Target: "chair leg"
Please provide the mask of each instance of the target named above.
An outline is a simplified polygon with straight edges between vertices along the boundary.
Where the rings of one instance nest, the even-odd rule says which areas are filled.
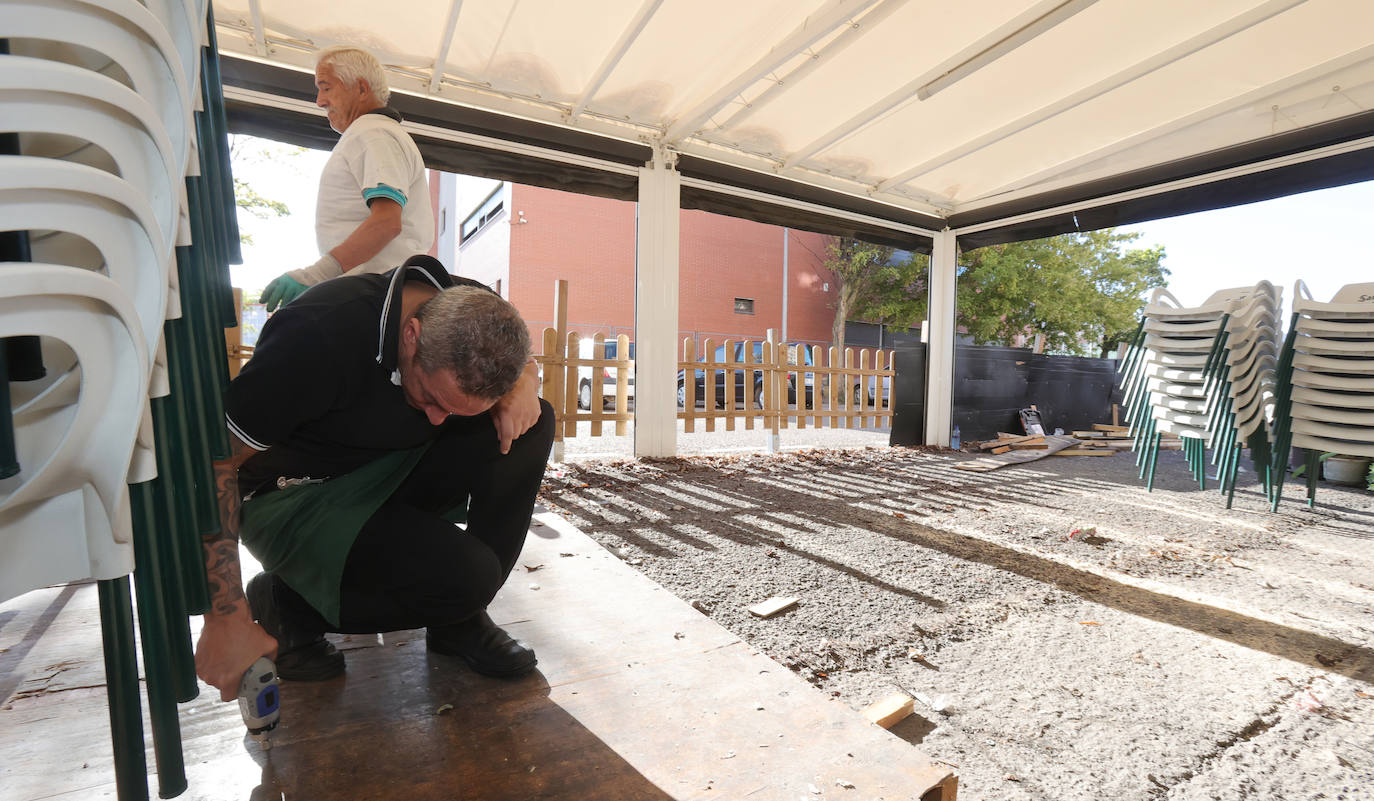
[[[1137,455],[1137,465],[1140,469],[1137,477],[1144,480],[1146,467],[1148,463],[1151,446],[1154,440],[1155,421],[1151,418],[1146,424],[1140,436],[1140,440],[1141,445]]]
[[[155,515],[155,480],[130,486],[130,497],[134,518],[134,544],[137,567],[134,574],[134,584],[138,600],[138,615],[147,690],[147,695],[160,797],[175,797],[187,789],[173,673],[175,666],[171,651],[178,643],[174,618],[183,617],[177,595],[167,590],[166,581],[176,575],[168,568],[167,538],[160,538]]]
[[[1162,433],[1154,433],[1148,463],[1148,475],[1147,490],[1152,492],[1158,455],[1162,438]]]
[[[1232,508],[1236,486],[1242,445],[1237,443],[1232,446],[1232,452],[1228,459],[1230,466],[1227,479],[1222,484],[1226,488],[1227,494],[1226,509]]]
[[[1320,452],[1309,449],[1306,453],[1307,503],[1309,508],[1314,507],[1318,480],[1318,472],[1321,468]]]
[[[98,582],[103,644],[117,792],[118,801],[144,801],[148,800],[147,767],[144,745],[138,669],[133,628],[133,614],[128,576]]]

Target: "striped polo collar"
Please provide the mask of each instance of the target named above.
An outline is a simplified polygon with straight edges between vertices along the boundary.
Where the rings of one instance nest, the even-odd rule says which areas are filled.
[[[376,362],[390,372],[392,383],[399,386],[398,352],[402,307],[402,289],[406,281],[417,280],[427,281],[438,289],[444,289],[453,285],[452,277],[438,260],[427,255],[411,256],[402,266],[392,270],[386,295],[379,319],[379,336]]]

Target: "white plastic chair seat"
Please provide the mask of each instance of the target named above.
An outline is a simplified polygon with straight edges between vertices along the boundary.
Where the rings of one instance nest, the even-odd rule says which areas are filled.
[[[172,146],[164,127],[149,104],[127,87],[100,74],[63,63],[26,57],[0,55],[0,105],[7,111],[0,123],[8,131],[57,134],[92,142],[111,157],[112,165],[121,177],[139,187],[155,215],[161,235],[158,240],[169,249],[174,246],[179,208],[184,189],[181,171],[174,166]]]
[[[1348,425],[1363,426],[1370,429],[1369,436],[1374,442],[1374,411],[1362,411],[1294,403],[1290,413],[1291,418]]]
[[[1357,318],[1344,318],[1337,320],[1324,320],[1304,316],[1298,318],[1296,329],[1315,337],[1338,339],[1345,337],[1363,339],[1374,339],[1374,321],[1364,321]]]
[[[1180,420],[1173,417],[1155,417],[1155,429],[1158,433],[1169,434],[1181,437],[1194,437],[1200,439],[1210,447],[1211,438],[1206,429],[1206,422],[1205,417],[1195,416],[1193,418]],[[1190,419],[1196,419],[1200,422],[1190,422]]]
[[[1337,453],[1343,455],[1366,457],[1374,457],[1374,444],[1362,442],[1354,442],[1334,439],[1300,433],[1294,433],[1291,438],[1291,446],[1317,451]]]
[[[1374,446],[1374,428],[1367,426],[1349,426],[1294,417],[1291,424],[1292,432],[1344,442],[1364,443]]]
[[[1215,346],[1215,338],[1189,338],[1163,337],[1151,334],[1146,334],[1144,346],[1155,352],[1188,354],[1193,353],[1210,353]]]
[[[1343,374],[1351,374],[1374,375],[1374,353],[1367,358],[1334,358],[1306,352],[1298,352],[1294,354],[1292,363],[1294,367],[1307,370]]]
[[[1204,399],[1208,396],[1202,384],[1173,382],[1153,377],[1148,377],[1148,388],[1152,392],[1183,398]]]
[[[24,54],[23,45],[15,46],[15,40],[28,39],[49,40],[83,46],[109,57],[128,75],[136,92],[148,100],[157,111],[174,146],[175,162],[181,172],[188,166],[193,132],[191,96],[181,66],[181,58],[167,30],[147,8],[132,0],[0,0],[0,19],[4,20],[4,34],[12,43],[11,52]]]
[[[1220,317],[1191,321],[1181,321],[1173,322],[1146,317],[1143,331],[1166,336],[1214,336],[1222,330]]]
[[[1218,319],[1224,314],[1230,313],[1243,304],[1256,298],[1267,298],[1271,306],[1277,306],[1281,298],[1281,291],[1265,280],[1255,285],[1218,290],[1197,307],[1185,307],[1173,295],[1163,288],[1158,288],[1153,291],[1144,311],[1144,316],[1164,321],[1177,322],[1189,320],[1203,320]]]
[[[138,428],[148,402],[146,351],[133,309],[121,289],[107,277],[90,271],[58,265],[0,262],[0,337],[35,335],[62,340],[77,356],[82,367],[80,393],[76,404],[14,415],[16,449],[22,472],[0,484],[0,545],[6,557],[0,561],[0,598],[8,598],[37,587],[84,578],[109,579],[128,574],[134,565],[126,477]]]
[[[180,57],[180,66],[188,87],[198,87],[200,68],[200,49],[204,44],[202,32],[205,24],[205,12],[197,13],[194,0],[145,0],[144,5],[166,29]]]
[[[153,239],[161,234],[144,199],[130,183],[103,171],[83,165],[25,156],[0,156],[0,230],[59,230],[78,236],[95,246],[104,262],[100,266],[133,299],[149,363],[155,363],[167,307],[167,261],[175,255]],[[34,258],[55,260],[59,249],[46,242],[35,243]],[[160,370],[153,390],[158,396],[167,394],[166,371]],[[91,267],[76,262],[71,267]]]
[[[1195,399],[1156,394],[1151,397],[1151,407],[1160,410],[1160,414],[1172,414],[1178,412],[1193,414],[1205,414],[1207,410],[1207,403],[1205,399]]]
[[[1291,446],[1313,451],[1337,453],[1341,455],[1363,457],[1374,457],[1374,446],[1366,443],[1355,443],[1302,434],[1294,434],[1291,438]]]
[[[1147,363],[1147,373],[1149,377],[1167,381],[1196,384],[1200,386],[1205,380],[1201,370],[1193,370]]]
[[[1374,409],[1374,392],[1367,393],[1351,392],[1333,392],[1302,386],[1293,386],[1291,396],[1291,400],[1296,403],[1347,408]]]
[[[1224,362],[1231,367],[1232,373],[1251,369],[1254,364],[1265,357],[1272,357],[1277,355],[1279,348],[1271,339],[1256,339],[1236,349],[1227,349],[1224,355]]]
[[[1327,373],[1302,370],[1293,370],[1290,381],[1294,386],[1309,387],[1315,389],[1340,390],[1354,391],[1366,393],[1374,393],[1374,377],[1362,378],[1354,378],[1331,375]]]
[[[1294,313],[1322,319],[1351,318],[1359,318],[1366,322],[1374,320],[1374,282],[1349,284],[1337,291],[1330,302],[1324,303],[1313,300],[1310,292],[1302,280],[1295,282],[1293,308]]]
[[[1180,354],[1161,352],[1151,352],[1147,357],[1147,362],[1165,367],[1176,367],[1185,368],[1189,367],[1198,368],[1200,373],[1201,368],[1205,367],[1207,362],[1207,353],[1193,354]]]
[[[1367,356],[1374,350],[1374,342],[1363,340],[1352,341],[1322,338],[1310,336],[1300,331],[1295,338],[1293,347],[1295,351],[1317,354]]]

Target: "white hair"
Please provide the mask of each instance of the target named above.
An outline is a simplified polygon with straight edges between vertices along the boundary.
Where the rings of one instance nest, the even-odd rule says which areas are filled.
[[[348,86],[355,86],[360,79],[366,81],[374,97],[384,106],[389,102],[390,91],[383,68],[377,58],[367,51],[360,48],[345,45],[328,47],[320,51],[316,59],[316,69],[326,64],[332,67],[338,79]]]

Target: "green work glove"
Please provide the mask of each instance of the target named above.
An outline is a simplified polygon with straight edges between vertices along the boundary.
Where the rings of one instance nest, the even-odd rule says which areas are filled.
[[[264,289],[260,299],[268,312],[273,312],[278,308],[289,303],[306,290],[307,286],[294,279],[288,274],[283,274],[270,282]]]

